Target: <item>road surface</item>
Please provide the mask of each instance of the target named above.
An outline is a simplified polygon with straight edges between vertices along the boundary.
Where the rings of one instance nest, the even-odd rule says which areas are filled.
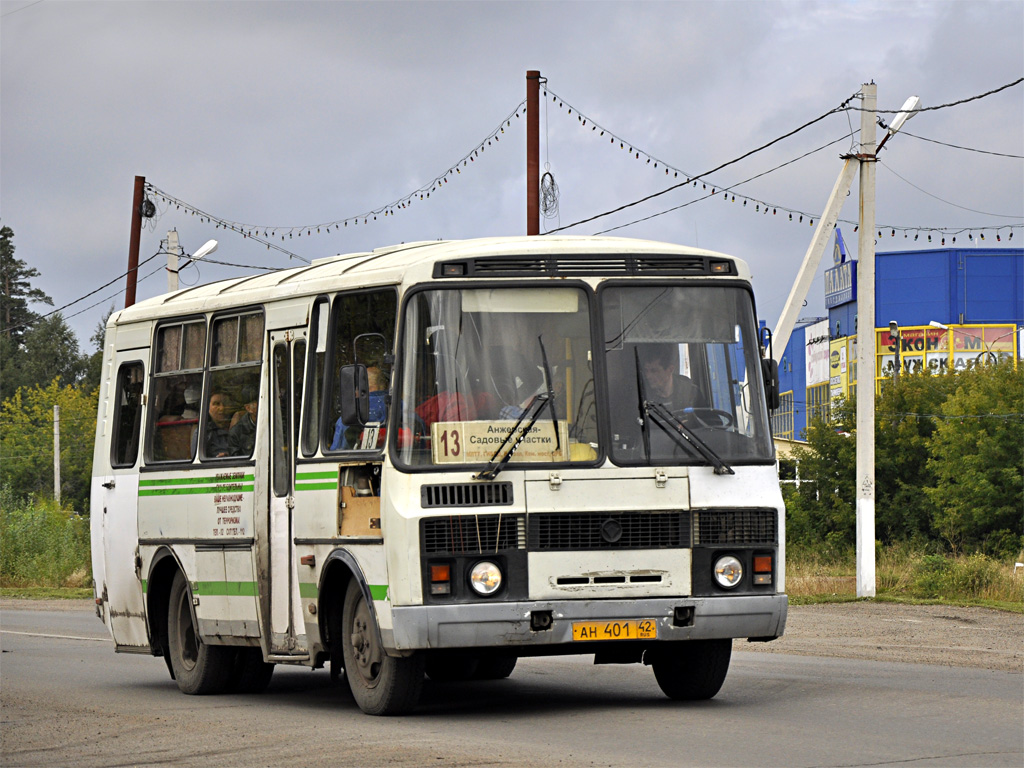
[[[159,658],[114,654],[103,626],[84,604],[34,604],[0,601],[0,763],[6,768],[24,766],[359,766],[1024,766],[1024,700],[1020,616],[942,607],[893,607],[876,616],[871,607],[811,606],[792,610],[786,639],[763,647],[736,642],[731,671],[720,694],[709,703],[673,703],[661,694],[650,670],[637,665],[593,666],[591,657],[523,659],[509,680],[458,684],[426,683],[421,706],[412,716],[379,719],[361,714],[344,687],[332,687],[327,672],[279,668],[266,694],[190,697],[180,694]],[[930,664],[880,660],[913,658],[918,651]],[[933,637],[920,634],[934,622]]]

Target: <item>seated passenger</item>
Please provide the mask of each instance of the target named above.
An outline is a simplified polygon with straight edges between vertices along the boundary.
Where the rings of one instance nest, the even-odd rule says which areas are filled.
[[[206,425],[205,452],[206,457],[222,457],[227,456],[230,449],[229,436],[232,415],[236,410],[228,395],[224,392],[216,390],[211,394],[208,409],[209,418]]]
[[[254,386],[247,386],[242,388],[243,409],[237,412],[232,420],[228,438],[230,456],[251,456],[254,447],[256,434],[256,420],[258,409],[258,388]]]

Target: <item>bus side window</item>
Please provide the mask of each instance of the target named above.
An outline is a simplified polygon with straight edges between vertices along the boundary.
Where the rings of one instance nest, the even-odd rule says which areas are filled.
[[[148,436],[148,460],[156,462],[169,461],[191,461],[195,455],[195,435],[199,421],[199,405],[203,379],[203,367],[206,339],[206,321],[198,320],[164,325],[157,329],[154,367],[149,399]]]
[[[263,345],[264,321],[262,312],[257,311],[238,315],[216,317],[212,325],[208,404],[203,429],[202,458],[209,459],[230,457],[245,458],[251,457],[255,445]]]
[[[141,427],[143,378],[144,366],[141,361],[122,364],[117,373],[111,444],[111,466],[116,467],[131,467],[136,463]]]

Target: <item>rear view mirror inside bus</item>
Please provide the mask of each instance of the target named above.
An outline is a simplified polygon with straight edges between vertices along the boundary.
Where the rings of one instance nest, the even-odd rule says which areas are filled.
[[[369,420],[369,380],[366,366],[359,364],[342,366],[339,371],[338,386],[338,395],[342,422],[351,426],[364,426]]]

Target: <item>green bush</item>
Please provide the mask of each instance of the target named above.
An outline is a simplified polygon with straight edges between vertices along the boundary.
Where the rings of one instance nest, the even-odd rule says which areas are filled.
[[[78,515],[48,499],[28,499],[16,496],[9,486],[0,487],[0,585],[7,587],[38,586],[59,587],[79,587],[88,585],[91,581],[89,518]]]

